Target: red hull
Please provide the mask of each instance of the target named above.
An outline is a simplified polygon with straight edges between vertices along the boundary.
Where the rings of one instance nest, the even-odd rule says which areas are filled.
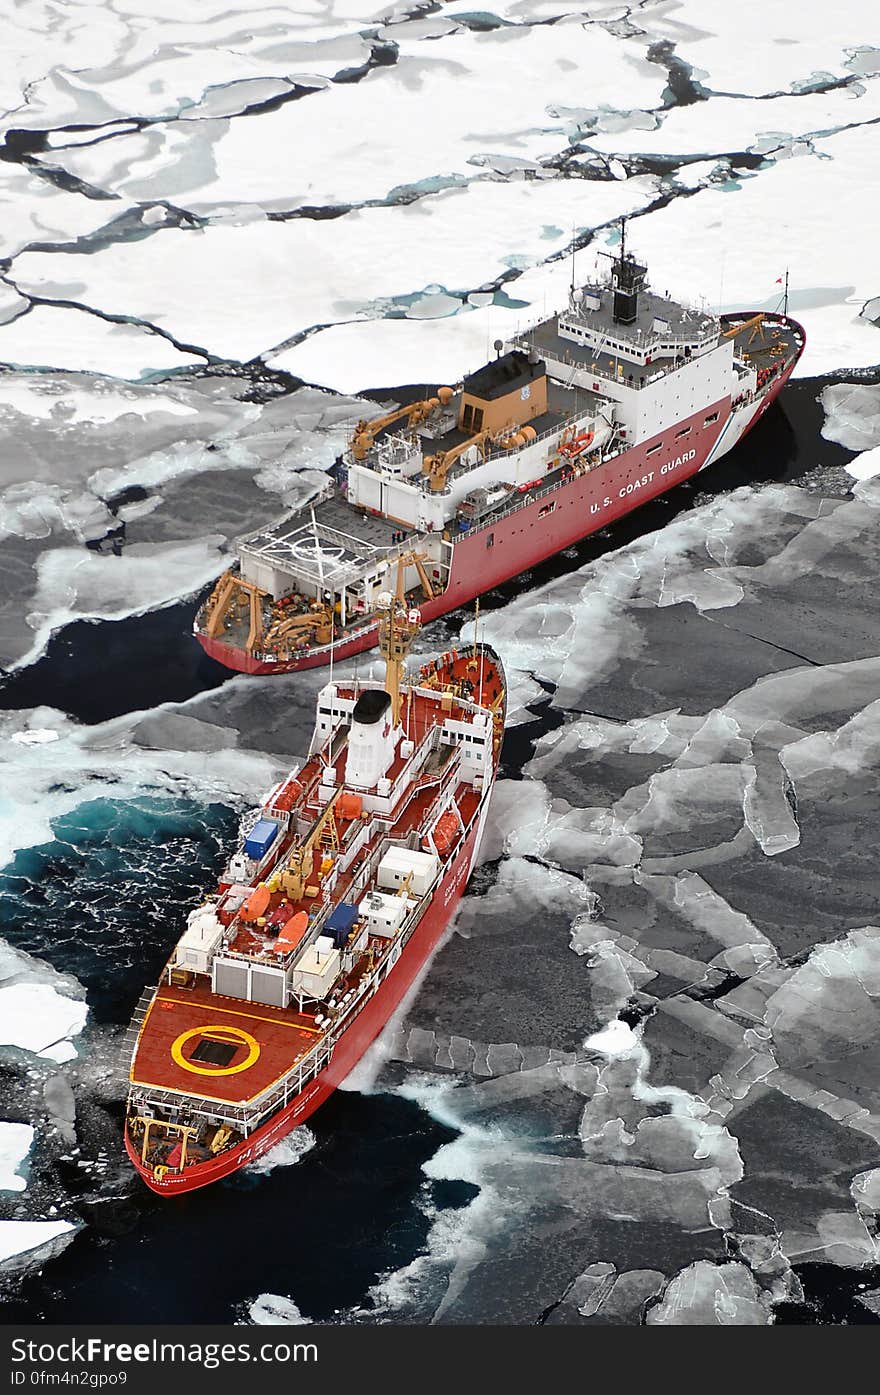
[[[125,1146],[130,1160],[145,1184],[158,1195],[169,1196],[191,1191],[213,1183],[255,1160],[307,1119],[345,1079],[381,1031],[435,948],[465,889],[476,852],[489,796],[489,789],[474,820],[474,824],[455,861],[451,863],[418,927],[401,953],[400,958],[336,1044],[329,1064],[284,1108],[238,1145],[211,1161],[187,1167],[182,1174],[169,1173],[159,1182],[150,1168],[144,1168],[125,1131]]]
[[[465,535],[456,542],[448,587],[442,594],[420,605],[423,624],[439,618],[605,527],[697,473],[706,466],[731,414],[730,397],[726,397],[606,463],[602,468],[563,483],[551,495],[535,498],[492,524]],[[331,647],[315,648],[290,661],[269,663],[197,632],[199,642],[212,659],[233,670],[254,675],[268,675],[327,665]],[[377,628],[370,627],[336,643],[332,654],[338,662],[376,646]],[[738,439],[742,439],[774,402],[795,367],[796,358],[768,389],[750,421]],[[718,421],[707,426],[705,419],[717,411]]]

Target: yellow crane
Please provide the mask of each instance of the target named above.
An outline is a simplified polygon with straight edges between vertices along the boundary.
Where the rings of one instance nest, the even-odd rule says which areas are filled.
[[[509,427],[507,431],[486,428],[469,437],[455,446],[423,459],[423,473],[428,476],[432,491],[439,492],[445,488],[448,474],[452,467],[470,447],[476,446],[485,457],[487,445],[492,444],[508,450],[516,449],[536,439],[537,435],[535,428],[529,425]]]
[[[439,388],[434,396],[405,405],[371,420],[362,420],[358,422],[352,437],[351,444],[352,456],[356,462],[363,461],[375,442],[376,437],[383,430],[399,421],[406,419],[408,426],[412,428],[424,421],[442,405],[447,405],[454,395],[454,389],[445,386]]]
[[[763,326],[765,317],[763,311],[724,331],[721,337],[725,339],[739,336],[747,330],[751,331],[747,343],[747,347],[751,345],[757,334],[761,331],[761,337],[763,341]]]
[[[338,848],[338,835],[336,827],[334,809],[337,801],[344,790],[339,786],[316,818],[302,842],[293,848],[283,868],[273,875],[267,884],[270,891],[281,890],[292,902],[300,901],[306,893],[307,881],[313,871],[315,850],[321,848],[326,834],[326,845]]]
[[[385,664],[385,689],[391,699],[392,725],[396,727],[400,719],[401,703],[401,685],[407,653],[420,628],[420,619],[418,611],[408,611],[404,587],[404,574],[406,562],[405,554],[398,558],[395,592],[382,594],[379,599],[379,649]]]
[[[249,630],[245,647],[250,654],[261,645],[263,636],[263,623],[262,604],[268,593],[249,581],[227,570],[215,585],[207,603],[205,629],[209,638],[215,638],[222,630],[227,616],[234,603],[245,600],[249,613]]]
[[[326,606],[320,606],[315,609],[276,620],[265,635],[265,647],[295,639],[301,635],[314,633],[315,641],[320,644],[329,643],[332,635],[331,627],[333,619],[330,609]]]
[[[435,594],[434,585],[423,564],[427,559],[427,554],[414,551],[408,551],[399,555],[398,562],[404,566],[414,565],[426,599],[433,599]]]

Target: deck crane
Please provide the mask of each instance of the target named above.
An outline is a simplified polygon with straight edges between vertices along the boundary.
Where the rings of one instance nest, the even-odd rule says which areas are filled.
[[[379,433],[399,421],[406,419],[409,428],[413,428],[423,422],[442,406],[447,405],[454,395],[454,389],[444,386],[438,388],[435,396],[407,404],[371,420],[362,420],[358,422],[352,437],[351,446],[353,459],[357,462],[362,462],[373,445]]]
[[[208,603],[207,634],[213,639],[222,631],[227,614],[234,603],[246,603],[249,614],[249,630],[245,647],[250,654],[261,644],[263,633],[263,602],[268,596],[268,592],[228,570],[221,577],[215,586]]]
[[[427,559],[427,554],[410,550],[400,554],[397,560],[404,568],[408,565],[414,565],[426,599],[431,600],[435,595],[434,585],[423,564]]]
[[[315,852],[327,846],[338,848],[338,836],[335,819],[334,808],[344,788],[340,786],[334,792],[313,823],[302,841],[292,849],[283,867],[274,874],[268,884],[270,890],[280,889],[293,902],[301,901],[306,894],[308,879],[312,875]]]
[[[531,425],[511,426],[506,433],[495,428],[482,430],[444,451],[424,457],[423,472],[428,477],[432,492],[441,492],[445,487],[449,471],[471,446],[479,449],[485,458],[487,447],[491,445],[506,449],[514,449],[536,439],[537,433]]]
[[[751,330],[746,347],[750,347],[757,334],[761,331],[761,337],[763,341],[763,327],[765,316],[762,311],[740,323],[722,332],[722,339],[735,338],[747,330]]]

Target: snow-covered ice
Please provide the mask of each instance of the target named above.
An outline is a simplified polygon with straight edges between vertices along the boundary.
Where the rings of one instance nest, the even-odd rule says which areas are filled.
[[[34,1140],[34,1129],[30,1124],[0,1121],[0,1191],[13,1192],[23,1192],[27,1186],[27,1179],[23,1171]]]
[[[250,1304],[248,1314],[249,1321],[256,1325],[307,1325],[310,1321],[302,1315],[298,1307],[290,1298],[280,1295],[267,1293],[261,1295]]]
[[[65,997],[49,984],[33,983],[17,983],[9,985],[0,985],[0,1046],[10,1046],[37,1054],[45,1054],[64,1038],[76,1037],[83,1030],[88,1014],[86,1003]]]
[[[876,446],[868,450],[865,450],[846,466],[847,472],[858,480],[866,480],[871,479],[880,474],[880,446]]]
[[[77,1228],[72,1222],[63,1220],[0,1220],[0,1267],[18,1269],[33,1260],[38,1261],[49,1257],[65,1246],[57,1243],[66,1237],[65,1243],[73,1238]]]
[[[83,370],[125,379],[141,379],[157,373],[200,363],[199,357],[176,348],[168,339],[132,324],[111,322],[85,311],[58,306],[36,305],[33,309],[0,327],[0,361],[11,366]]]
[[[402,51],[394,66],[375,68],[358,84],[336,84],[308,97],[242,121],[191,122],[170,128],[161,149],[162,134],[122,136],[108,143],[53,155],[64,167],[90,183],[139,199],[154,198],[173,187],[175,202],[198,212],[218,205],[257,204],[273,210],[384,199],[394,191],[438,176],[445,180],[471,176],[483,157],[505,154],[528,162],[567,147],[567,127],[547,107],[577,105],[584,97],[582,70],[590,70],[590,101],[629,109],[659,106],[666,78],[662,69],[646,61],[647,42],[620,40],[571,16],[552,26],[514,26],[489,33],[462,31],[407,44],[403,26],[394,36]],[[297,151],[296,180],[276,154],[281,148]]]
[[[880,445],[880,385],[864,383],[836,383],[823,388],[820,399],[825,413],[822,434],[826,439],[836,442],[850,450],[861,452],[870,452]]]
[[[65,296],[104,311],[150,320],[185,341],[203,346],[218,355],[246,361],[311,327],[372,314],[386,302],[396,301],[399,311],[435,284],[463,293],[493,282],[511,268],[527,266],[564,249],[578,232],[647,205],[656,194],[657,180],[644,176],[618,184],[553,181],[524,184],[488,180],[442,191],[406,206],[357,210],[342,218],[319,222],[304,219],[160,230],[146,242],[118,242],[91,254],[28,253],[16,259],[16,283],[22,291],[53,297]],[[242,266],[258,266],[259,276],[241,277]],[[394,244],[394,258],[385,253]]]
[[[761,3],[738,6],[733,30],[730,25],[731,12],[724,0],[650,0],[638,10],[637,22],[652,36],[674,42],[677,55],[698,69],[695,76],[714,92],[748,93],[755,96],[806,87],[820,75],[831,81],[851,74],[850,51],[871,41],[873,11],[860,0],[842,0],[833,10],[834,25],[829,25],[829,11],[821,4],[800,5],[794,15],[788,0],[765,0]]]

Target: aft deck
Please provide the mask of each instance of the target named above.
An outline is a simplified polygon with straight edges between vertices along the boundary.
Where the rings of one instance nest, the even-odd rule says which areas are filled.
[[[224,1104],[243,1105],[263,1094],[285,1075],[315,1044],[322,1033],[308,1014],[213,994],[208,981],[197,979],[190,989],[161,986],[143,1023],[131,1070],[132,1086],[175,1091]],[[216,1043],[217,1051],[205,1048],[204,1043]]]

